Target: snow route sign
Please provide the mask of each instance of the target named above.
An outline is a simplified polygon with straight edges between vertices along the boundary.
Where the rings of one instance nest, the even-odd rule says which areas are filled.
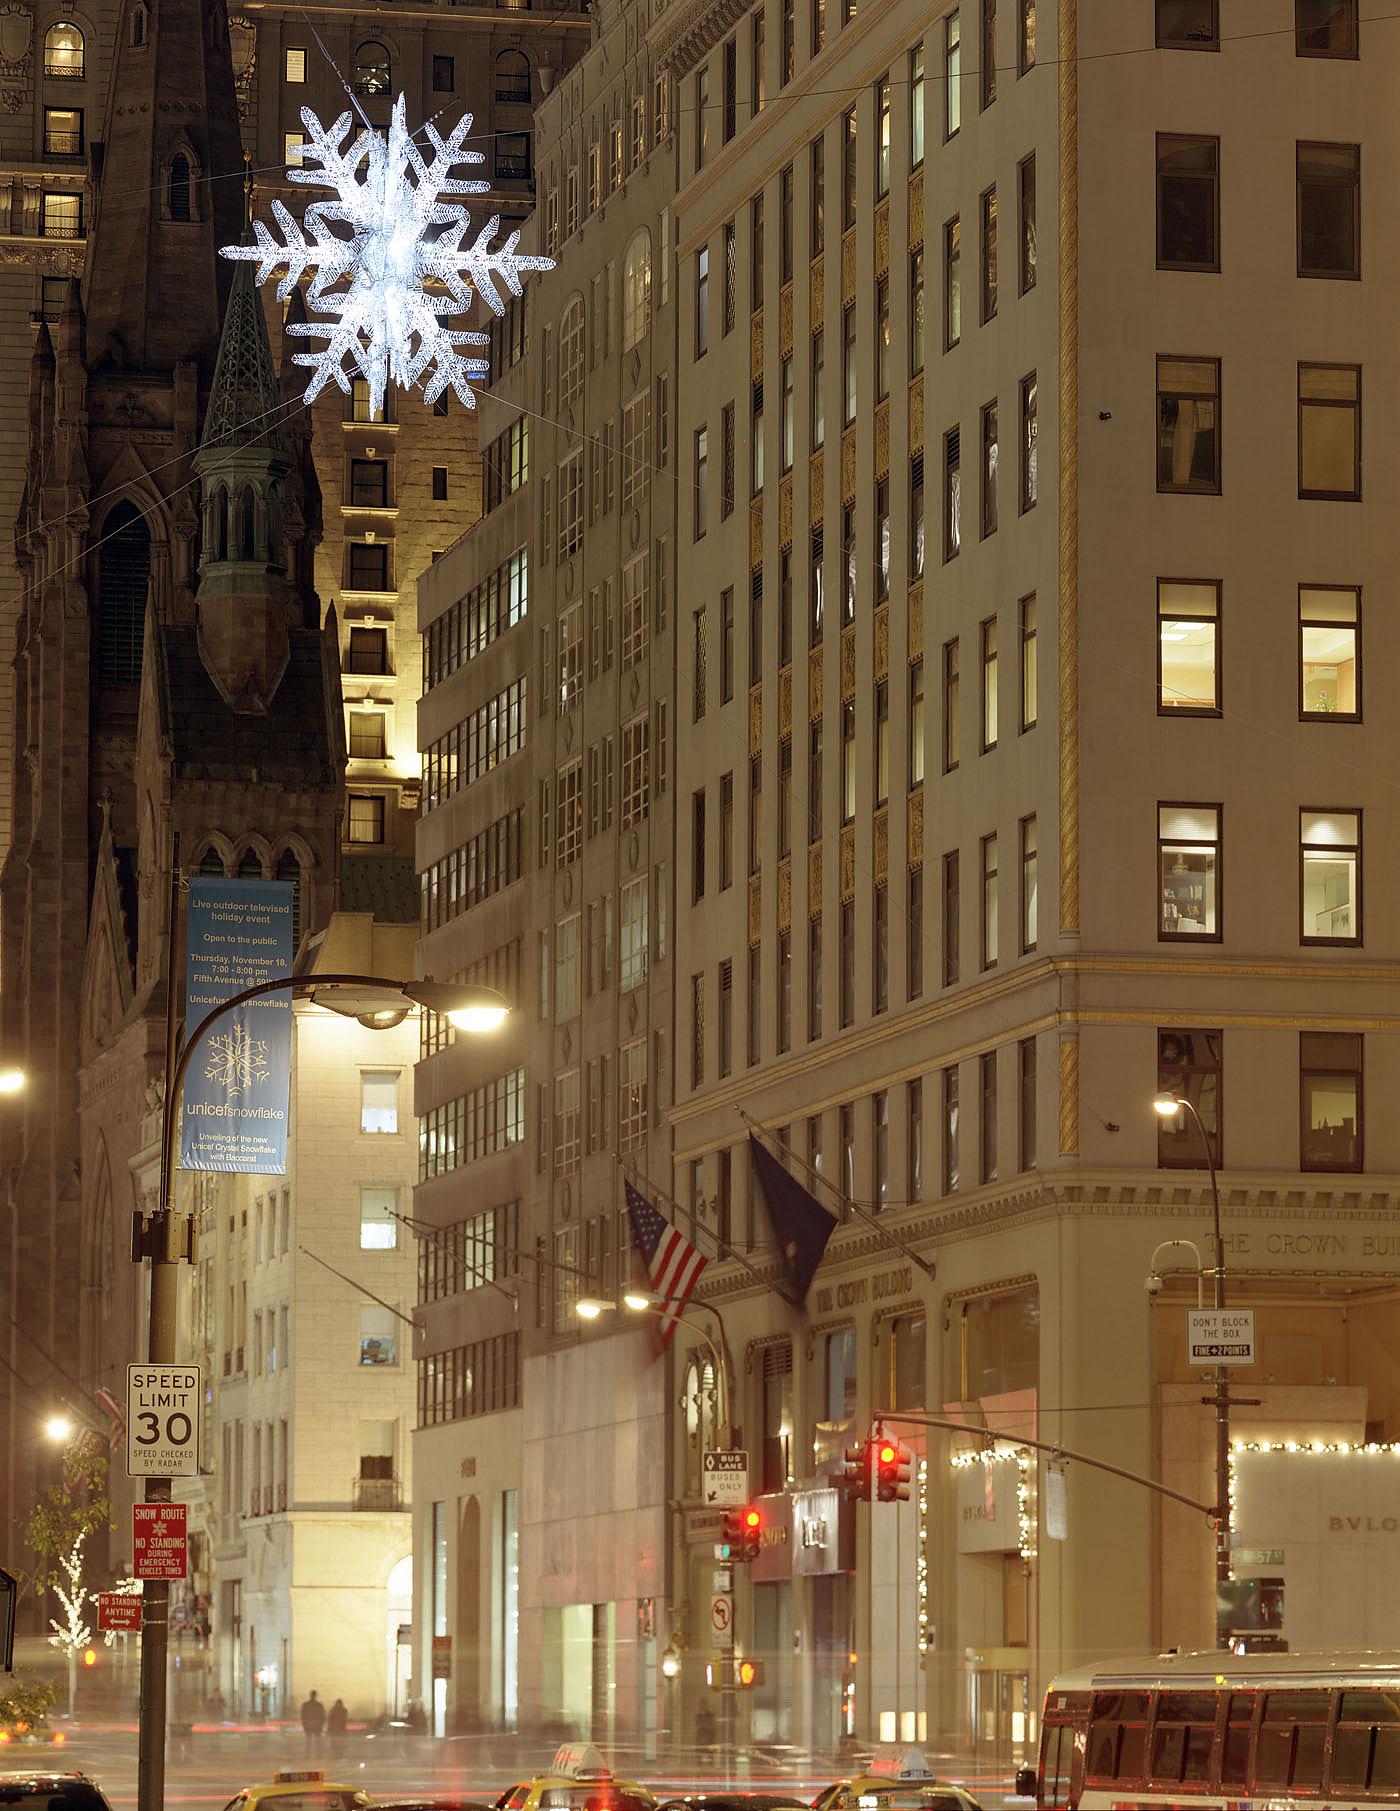
[[[184,1579],[187,1572],[187,1529],[186,1504],[138,1503],[133,1506],[133,1575],[139,1579]]]
[[[134,1478],[197,1477],[202,1393],[200,1367],[193,1365],[130,1364],[127,1368],[127,1476]]]
[[[1203,1309],[1188,1311],[1188,1361],[1192,1366],[1249,1365],[1255,1364],[1255,1310]]]

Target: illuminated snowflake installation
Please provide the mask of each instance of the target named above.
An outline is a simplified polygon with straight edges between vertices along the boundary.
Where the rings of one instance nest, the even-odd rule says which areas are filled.
[[[445,140],[430,121],[422,129],[427,157],[406,128],[404,96],[398,96],[387,136],[366,126],[351,140],[352,116],[348,110],[326,129],[308,108],[300,112],[309,140],[299,149],[302,162],[320,168],[290,168],[290,180],[331,189],[336,198],[311,202],[300,226],[280,200],[271,203],[283,242],[279,243],[263,222],[254,222],[254,243],[222,248],[228,258],[256,261],[259,284],[285,265],[277,292],[283,302],[308,270],[307,308],[329,318],[288,324],[291,335],[325,338],[324,349],[294,354],[294,362],[313,369],[305,400],[312,401],[331,379],[348,395],[356,375],[368,382],[372,410],[379,414],[389,382],[410,390],[420,384],[429,403],[451,387],[466,407],[476,406],[471,384],[488,375],[485,361],[464,356],[458,348],[487,345],[487,335],[446,327],[445,320],[465,312],[476,292],[500,315],[506,310],[497,286],[520,296],[522,272],[553,268],[552,259],[517,253],[518,229],[495,246],[501,218],[494,215],[471,243],[465,243],[471,224],[467,209],[442,197],[485,192],[489,184],[451,175],[454,165],[484,162],[482,153],[462,148],[473,118],[467,113]]]

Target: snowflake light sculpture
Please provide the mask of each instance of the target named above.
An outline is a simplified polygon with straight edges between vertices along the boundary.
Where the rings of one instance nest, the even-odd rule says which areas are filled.
[[[483,163],[482,153],[462,148],[473,118],[467,113],[445,140],[430,121],[422,129],[428,157],[406,128],[404,96],[397,97],[387,137],[366,125],[352,140],[352,114],[347,110],[327,129],[309,108],[300,112],[309,139],[300,149],[301,161],[320,168],[290,168],[290,180],[331,189],[336,197],[310,203],[301,226],[278,199],[271,206],[283,238],[280,245],[263,222],[254,222],[254,243],[224,247],[223,256],[256,262],[259,284],[285,265],[276,294],[284,302],[305,273],[312,272],[306,291],[307,309],[328,319],[288,324],[292,335],[326,338],[324,349],[294,354],[294,362],[314,370],[304,396],[309,403],[332,379],[348,395],[356,374],[368,383],[373,412],[379,414],[389,382],[410,390],[423,381],[424,399],[432,403],[450,386],[467,408],[476,406],[471,384],[488,375],[484,360],[463,356],[460,347],[488,345],[487,335],[446,327],[479,293],[499,316],[506,310],[497,285],[519,297],[523,271],[552,269],[550,258],[517,253],[518,228],[497,246],[498,214],[468,243],[471,222],[465,206],[441,198],[485,192],[489,184],[451,175],[454,165]]]

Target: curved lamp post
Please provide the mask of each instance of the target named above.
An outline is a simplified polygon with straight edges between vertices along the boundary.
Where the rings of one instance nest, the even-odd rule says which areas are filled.
[[[726,1446],[731,1436],[729,1375],[725,1353],[702,1323],[678,1311],[673,1317],[688,1327],[703,1341],[714,1363],[717,1382],[717,1406],[719,1418],[718,1438]],[[635,1313],[664,1313],[675,1299],[639,1289],[630,1289],[624,1293],[621,1303],[597,1298],[581,1298],[575,1305],[575,1312],[582,1320],[595,1321],[605,1313],[616,1312],[620,1305]],[[721,1340],[725,1336],[720,1322]]]
[[[219,1019],[251,1000],[279,992],[328,995],[317,1003],[355,1018],[369,1029],[386,1029],[399,1024],[415,1004],[440,1013],[465,1032],[480,1035],[500,1029],[511,1009],[505,998],[495,990],[473,985],[342,973],[308,974],[261,983],[240,991],[208,1012],[174,1055],[175,1025],[170,1026],[167,1045],[167,1077],[163,1111],[160,1204],[141,1229],[136,1256],[151,1257],[148,1356],[151,1365],[176,1362],[177,1265],[189,1246],[174,1203],[180,1104],[188,1066],[205,1035]],[[138,1760],[138,1811],[164,1811],[169,1584],[163,1580],[144,1580]],[[170,1480],[147,1479],[146,1502],[170,1502]],[[0,1070],[0,1093],[8,1090]]]
[[[1215,1622],[1217,1646],[1224,1650],[1229,1641],[1229,1619],[1223,1587],[1230,1581],[1229,1475],[1230,1405],[1228,1369],[1222,1363],[1216,1369],[1216,1447],[1215,1464],[1216,1482],[1215,1545],[1216,1607]],[[1211,1138],[1195,1105],[1187,1098],[1166,1090],[1155,1095],[1152,1107],[1165,1120],[1185,1111],[1197,1129],[1203,1146],[1210,1179],[1215,1257],[1213,1272],[1214,1307],[1219,1311],[1226,1307],[1225,1251],[1222,1233],[1218,1176]]]

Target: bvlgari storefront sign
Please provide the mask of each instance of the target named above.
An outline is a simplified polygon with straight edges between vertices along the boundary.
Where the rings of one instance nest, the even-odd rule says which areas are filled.
[[[1282,1629],[1292,1649],[1400,1646],[1400,1448],[1341,1448],[1335,1443],[1237,1451],[1234,1456],[1233,1569],[1239,1578],[1266,1572],[1283,1578]]]

